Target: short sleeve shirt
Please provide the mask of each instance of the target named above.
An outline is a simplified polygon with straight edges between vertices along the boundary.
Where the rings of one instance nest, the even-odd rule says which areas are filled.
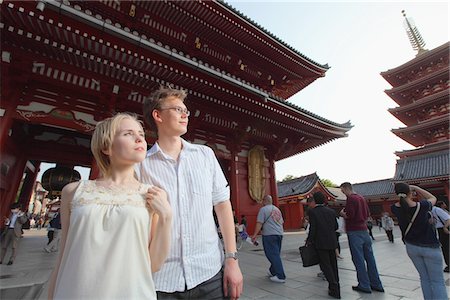
[[[264,224],[262,230],[262,235],[283,235],[283,226],[284,220],[281,212],[276,206],[272,205],[266,205],[259,210],[257,218],[257,222]]]

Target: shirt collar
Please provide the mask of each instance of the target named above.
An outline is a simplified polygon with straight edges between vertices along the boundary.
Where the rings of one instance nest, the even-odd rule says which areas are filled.
[[[154,155],[157,153],[161,153],[164,157],[168,158],[162,150],[157,142],[155,142],[153,146],[147,151],[147,153],[146,157],[149,157]],[[189,151],[187,152],[193,151],[197,151],[198,149],[192,144],[181,138],[182,146],[182,152],[185,151]]]

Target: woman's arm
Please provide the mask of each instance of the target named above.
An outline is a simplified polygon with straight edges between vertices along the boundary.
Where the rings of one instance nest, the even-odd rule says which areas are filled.
[[[412,185],[410,185],[410,189],[413,191],[414,191],[419,194],[427,200],[434,206],[435,205],[437,200],[436,197],[427,191],[423,189],[418,186]]]
[[[61,235],[59,255],[55,266],[49,280],[48,299],[53,299],[54,291],[57,277],[64,252],[65,248],[66,240],[70,222],[70,206],[73,199],[74,194],[80,182],[75,182],[67,185],[63,188],[61,198],[60,216],[61,218]]]
[[[170,248],[172,217],[172,210],[168,201],[167,200],[167,195],[165,191],[157,187],[154,186],[149,189],[146,198],[148,204],[153,212],[149,243],[149,253],[151,260],[151,270],[153,273],[158,271],[161,267],[168,255]]]

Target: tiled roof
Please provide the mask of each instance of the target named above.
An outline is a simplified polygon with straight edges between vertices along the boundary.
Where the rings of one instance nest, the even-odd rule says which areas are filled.
[[[340,201],[344,201],[346,200],[346,196],[341,190],[339,187],[326,187],[329,192],[335,196],[336,196],[336,199],[334,200]]]
[[[289,45],[274,34],[269,31],[241,12],[228,3],[223,0],[218,0],[218,3],[220,3],[237,14],[242,18],[277,41],[278,42],[292,51],[297,54],[304,59],[313,64],[324,69],[328,69],[330,68],[327,63],[325,65],[317,63],[291,46]]]
[[[391,179],[382,179],[384,180],[379,180],[375,181],[360,183],[353,184],[353,191],[356,193],[361,195],[365,197],[370,196],[385,195],[390,194],[394,194],[394,187],[393,180]]]
[[[407,180],[412,179],[421,179],[441,177],[448,177],[450,169],[449,166],[450,155],[448,150],[439,152],[411,157],[404,158],[397,161],[396,170],[394,180],[399,181]]]
[[[316,184],[319,179],[318,175],[315,173],[311,174],[294,179],[288,181],[282,182],[277,183],[278,189],[278,198],[294,195],[299,195],[304,194],[311,190]]]

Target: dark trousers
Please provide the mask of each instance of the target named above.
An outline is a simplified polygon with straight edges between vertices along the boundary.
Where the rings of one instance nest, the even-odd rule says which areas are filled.
[[[224,296],[223,289],[223,271],[221,271],[210,279],[189,290],[185,290],[184,292],[175,292],[173,293],[157,292],[157,296],[158,300],[163,299],[168,299],[172,300],[177,299],[229,299]]]
[[[333,292],[339,292],[339,277],[338,272],[337,261],[335,251],[335,249],[327,250],[317,249],[319,257],[320,264],[320,268],[323,272],[329,284],[329,290]]]
[[[445,233],[443,228],[438,228],[439,240],[440,241],[443,254],[445,262],[447,267],[449,266],[449,237],[450,235]]]
[[[385,230],[388,237],[388,240],[393,243],[394,242],[393,231],[391,230]]]

